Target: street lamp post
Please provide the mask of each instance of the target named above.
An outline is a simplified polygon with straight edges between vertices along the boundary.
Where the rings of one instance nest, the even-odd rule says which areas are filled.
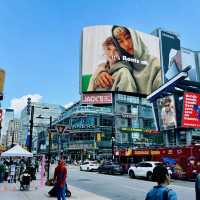
[[[49,144],[48,149],[48,169],[47,176],[47,180],[49,180],[49,172],[50,168],[51,156],[51,136],[52,122],[52,116],[50,116],[50,123],[49,127],[50,129],[48,133]]]
[[[49,172],[50,168],[51,156],[51,142],[52,144],[51,138],[52,124],[52,116],[48,117],[50,118],[43,117],[40,115],[36,118],[41,119],[49,119],[50,121],[48,132],[48,143],[49,141],[48,150],[48,162],[47,169],[48,167],[47,172],[47,181],[49,181]]]
[[[30,135],[29,148],[29,152],[33,151],[32,150],[32,142],[33,128],[33,124],[34,110],[34,106],[31,106],[31,113],[30,126]]]

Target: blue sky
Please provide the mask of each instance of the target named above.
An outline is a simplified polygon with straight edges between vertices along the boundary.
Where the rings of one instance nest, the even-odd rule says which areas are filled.
[[[78,0],[74,1],[66,0],[0,0],[0,65],[6,72],[6,78],[4,90],[5,98],[2,103],[2,107],[10,107],[11,100],[30,94],[40,94],[42,102],[53,103],[62,105],[79,100],[79,69],[80,47],[80,36],[82,28],[86,26],[102,24],[119,24],[134,28],[141,31],[149,33],[155,28],[160,27],[179,33],[181,36],[181,45],[194,50],[200,50],[200,29],[199,25],[200,17],[200,1],[196,0],[185,1],[181,0],[170,0],[166,1],[154,0],[137,0],[103,0],[99,1],[85,0]]]

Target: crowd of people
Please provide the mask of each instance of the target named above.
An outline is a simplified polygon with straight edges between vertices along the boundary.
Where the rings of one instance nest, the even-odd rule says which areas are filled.
[[[15,182],[20,179],[20,177],[25,171],[29,173],[31,175],[31,179],[34,180],[36,179],[36,171],[38,171],[39,167],[39,163],[37,159],[33,160],[28,160],[21,158],[23,159],[2,159],[0,162],[1,167],[2,165],[3,173],[3,179],[4,181],[8,181],[8,183],[12,183]]]

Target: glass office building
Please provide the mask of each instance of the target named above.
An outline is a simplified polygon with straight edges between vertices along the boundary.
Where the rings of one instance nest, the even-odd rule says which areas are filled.
[[[112,104],[90,105],[81,104],[81,102],[77,102],[65,111],[53,124],[66,124],[67,130],[62,135],[61,143],[64,153],[68,158],[70,160],[94,159],[99,158],[111,158],[113,149],[126,148],[134,148],[148,146],[155,143],[152,139],[155,135],[152,138],[150,135],[155,128],[152,107],[145,97],[139,96],[130,96],[123,94],[112,93]],[[52,154],[58,151],[58,137],[54,133],[52,145]]]

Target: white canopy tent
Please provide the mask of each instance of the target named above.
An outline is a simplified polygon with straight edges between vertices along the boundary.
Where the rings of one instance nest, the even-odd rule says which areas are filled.
[[[17,145],[10,149],[2,153],[1,152],[1,157],[33,157],[33,154],[29,152],[23,148],[18,144]]]

